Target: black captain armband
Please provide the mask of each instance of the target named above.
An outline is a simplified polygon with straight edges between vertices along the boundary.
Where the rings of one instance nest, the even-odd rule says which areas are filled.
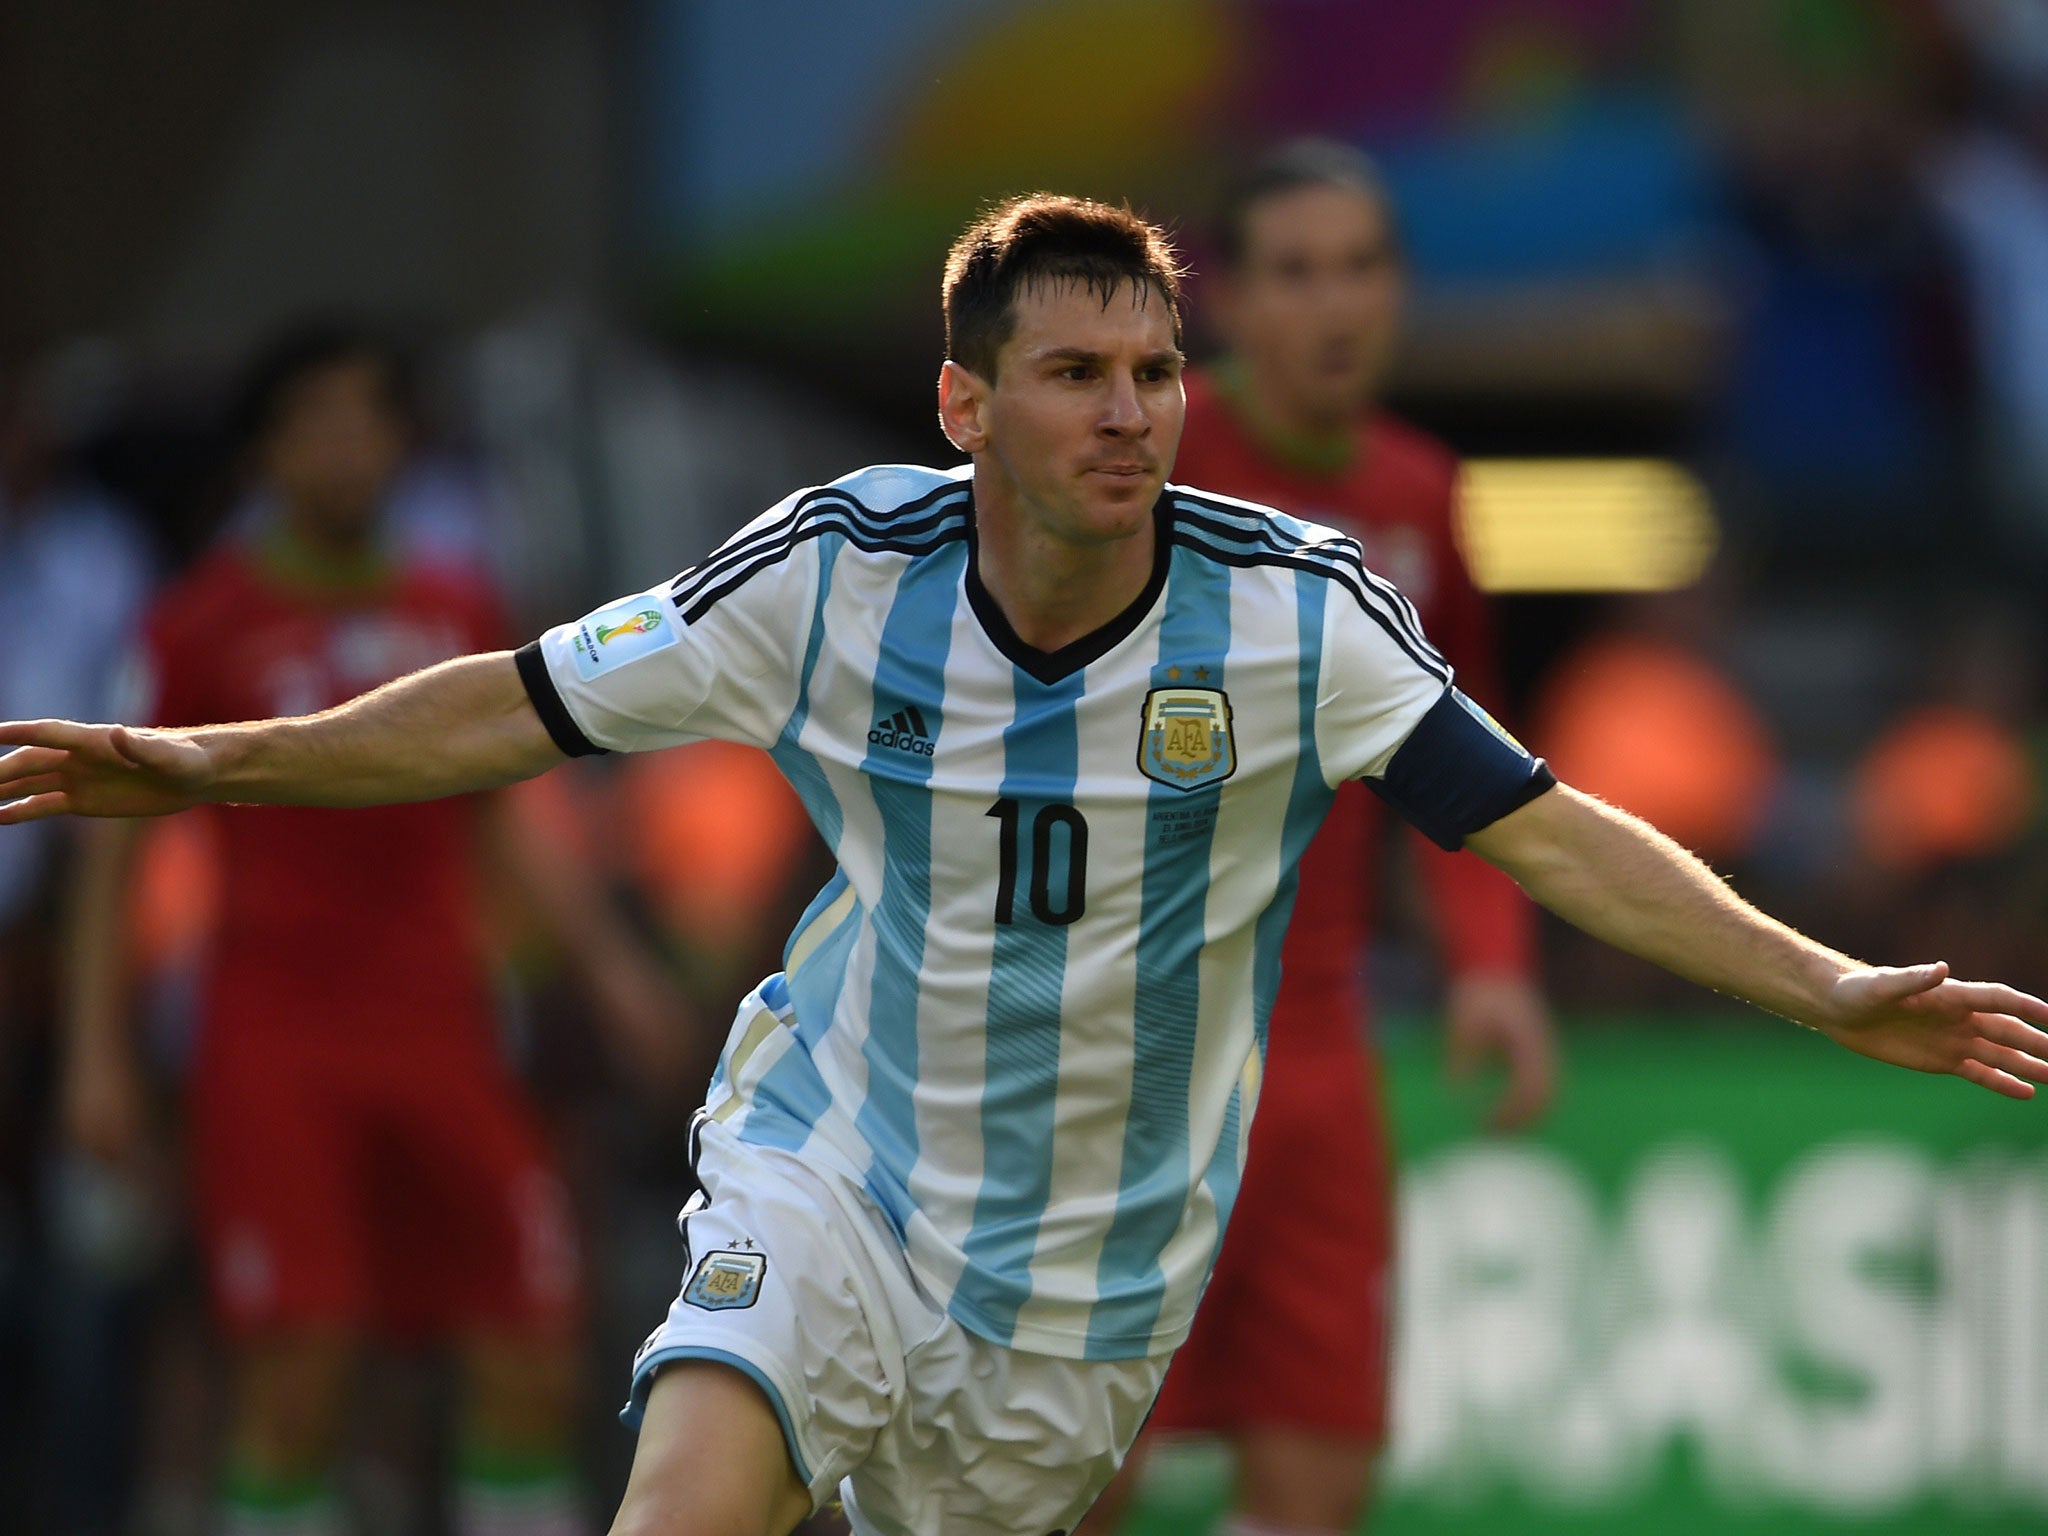
[[[1383,776],[1365,779],[1366,785],[1439,846],[1454,851],[1462,847],[1466,836],[1487,826],[1553,787],[1558,780],[1543,760],[1531,754],[1482,709],[1454,687],[1446,690],[1395,752]]]
[[[549,672],[538,640],[528,643],[514,652],[515,666],[535,711],[556,747],[568,757],[603,755],[605,749],[590,741],[571,716]]]

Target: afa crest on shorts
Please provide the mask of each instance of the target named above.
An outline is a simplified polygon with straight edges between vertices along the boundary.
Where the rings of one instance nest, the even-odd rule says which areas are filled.
[[[1137,766],[1150,779],[1189,792],[1228,779],[1237,766],[1230,704],[1223,690],[1210,687],[1171,686],[1151,689],[1146,695]]]
[[[716,1311],[751,1307],[757,1301],[767,1266],[767,1256],[761,1253],[720,1250],[705,1254],[684,1289],[682,1299],[702,1309]]]

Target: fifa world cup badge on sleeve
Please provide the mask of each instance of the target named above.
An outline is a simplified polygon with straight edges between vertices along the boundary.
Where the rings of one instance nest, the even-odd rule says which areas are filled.
[[[1189,792],[1229,778],[1236,768],[1231,707],[1225,693],[1218,688],[1171,686],[1149,690],[1145,700],[1137,763],[1143,774],[1157,782]]]
[[[675,617],[663,611],[654,599],[642,597],[623,602],[592,614],[581,621],[571,644],[578,673],[587,682],[623,664],[676,644]]]
[[[698,1307],[713,1311],[746,1308],[755,1305],[767,1266],[767,1257],[763,1253],[722,1250],[705,1254],[682,1293],[684,1300]]]

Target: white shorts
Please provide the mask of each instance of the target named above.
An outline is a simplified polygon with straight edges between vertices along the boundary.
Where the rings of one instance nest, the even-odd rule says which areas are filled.
[[[1072,1530],[1120,1465],[1158,1393],[1170,1356],[1087,1362],[1015,1351],[967,1332],[919,1289],[886,1217],[853,1181],[778,1150],[741,1143],[719,1124],[704,1125],[697,1168],[706,1194],[682,1213],[688,1268],[680,1296],[636,1357],[626,1422],[637,1424],[655,1373],[672,1360],[715,1360],[737,1369],[759,1385],[779,1418],[792,1461],[817,1506],[837,1494],[859,1536],[1050,1536]]]

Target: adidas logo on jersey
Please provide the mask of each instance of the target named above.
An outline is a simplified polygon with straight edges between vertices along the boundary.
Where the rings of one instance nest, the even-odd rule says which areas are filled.
[[[934,752],[934,743],[924,717],[916,705],[910,705],[885,719],[877,721],[868,734],[868,741],[875,746],[894,748],[930,757]]]

